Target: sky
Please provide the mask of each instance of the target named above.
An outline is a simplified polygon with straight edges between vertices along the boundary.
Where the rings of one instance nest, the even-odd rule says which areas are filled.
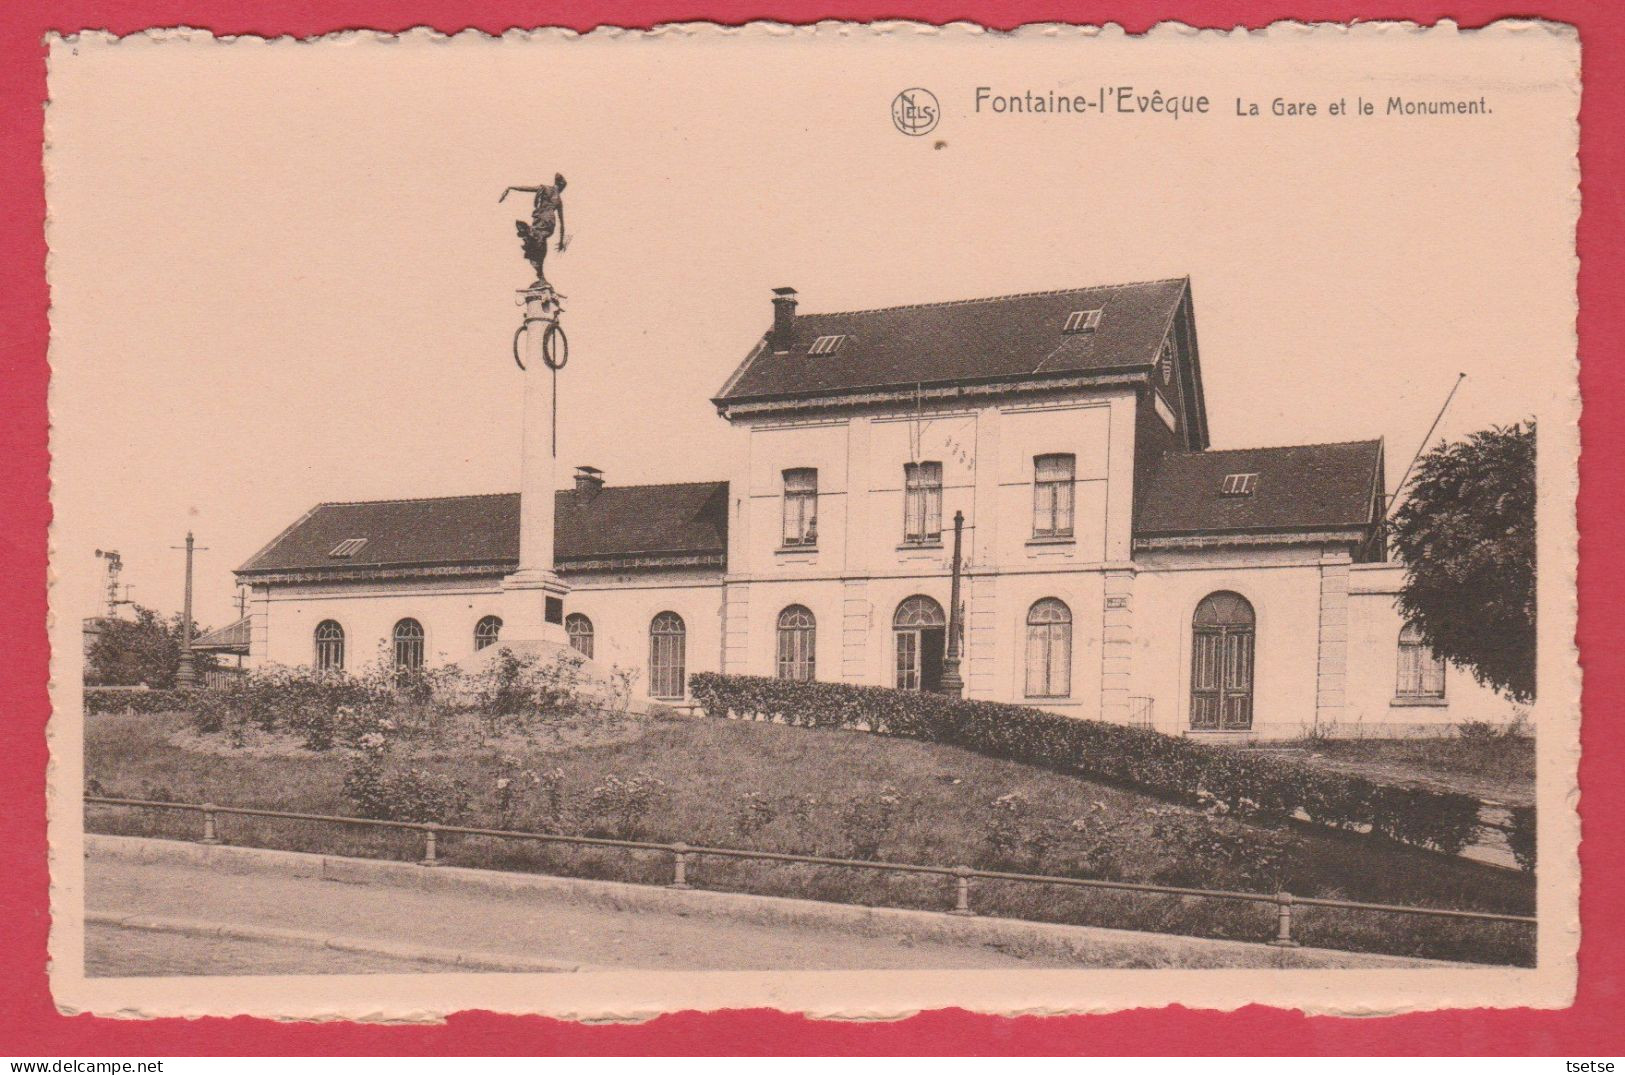
[[[1561,415],[1574,390],[1574,109],[1571,43],[1544,30],[1451,38],[1390,32],[1158,35],[869,31],[821,30],[569,35],[212,43],[204,36],[60,42],[52,47],[47,162],[52,297],[53,609],[70,620],[101,611],[101,547],[120,550],[133,600],[168,612],[180,608],[184,534],[197,535],[196,618],[215,627],[235,617],[233,570],[317,502],[517,490],[521,379],[508,354],[528,273],[512,225],[529,207],[500,191],[565,173],[568,251],[549,256],[549,277],[564,295],[572,361],[560,377],[560,485],[578,463],[602,467],[610,484],[725,478],[730,439],[710,400],[771,320],[771,288],[796,286],[803,311],[837,310],[1183,276],[1191,277],[1213,448],[1385,437],[1392,488],[1461,371],[1468,375],[1437,435],[1449,437],[1538,414]],[[994,115],[974,110],[975,90],[1092,93],[1103,84],[1210,98],[1209,115]],[[906,86],[930,87],[944,109],[936,131],[915,139],[892,127],[889,102]],[[1493,112],[1479,117],[1385,116],[1386,97],[1485,98]],[[1318,102],[1316,117],[1269,116],[1273,98]],[[1364,96],[1379,114],[1331,116],[1326,105]],[[1262,104],[1263,117],[1234,116],[1237,99]]]

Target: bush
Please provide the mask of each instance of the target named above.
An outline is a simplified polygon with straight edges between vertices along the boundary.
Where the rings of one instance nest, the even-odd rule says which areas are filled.
[[[1511,824],[1507,831],[1508,844],[1520,869],[1526,872],[1533,872],[1536,866],[1536,809],[1532,806],[1518,806],[1511,809]]]
[[[626,840],[636,839],[642,830],[643,821],[649,813],[669,799],[670,789],[665,782],[649,774],[641,772],[629,778],[612,775],[589,793],[585,810],[596,821],[591,830],[593,835],[607,835]]]
[[[447,824],[457,819],[469,802],[469,792],[465,782],[419,768],[390,770],[377,752],[353,756],[347,768],[343,784],[343,794],[353,805],[359,817],[390,821]]]
[[[466,677],[463,686],[472,705],[485,717],[490,734],[496,734],[503,728],[524,727],[534,720],[566,717],[595,708],[581,682],[585,658],[572,652],[544,661],[533,655],[519,655],[503,647],[482,670]]]
[[[988,805],[982,836],[990,864],[997,869],[1039,869],[1053,841],[1041,819],[1035,819],[1030,801],[1019,793],[1012,792],[998,797]]]
[[[901,804],[901,797],[895,788],[888,785],[878,791],[858,796],[848,801],[842,806],[839,817],[839,825],[852,859],[871,860],[878,858],[882,844],[893,834]]]
[[[88,687],[83,690],[86,713],[140,714],[187,711],[195,707],[196,700],[204,696],[206,692],[181,689],[152,690],[122,687]]]
[[[1145,729],[1059,715],[1017,705],[866,686],[703,673],[689,677],[693,698],[711,715],[770,720],[806,727],[847,728],[952,745],[989,755],[1142,789],[1169,799],[1201,806],[1221,805],[1227,813],[1293,817],[1301,813],[1318,824],[1345,829],[1366,829],[1402,842],[1455,854],[1477,833],[1479,800],[1461,793],[1386,786],[1361,777],[1310,766],[1280,757],[1207,745]]]

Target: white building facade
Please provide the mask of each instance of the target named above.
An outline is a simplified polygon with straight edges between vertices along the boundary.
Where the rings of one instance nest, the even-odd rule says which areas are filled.
[[[1513,707],[1461,670],[1442,666],[1407,633],[1394,604],[1403,568],[1383,560],[1384,458],[1380,441],[1216,451],[1210,450],[1190,281],[1175,280],[833,314],[798,314],[794,291],[775,292],[774,321],[713,401],[736,438],[725,482],[610,487],[589,467],[555,501],[555,568],[570,588],[562,611],[570,642],[602,664],[633,668],[650,698],[681,701],[690,673],[716,671],[931,690],[941,683],[948,633],[958,623],[964,694],[1223,741],[1329,735],[1440,734],[1465,721],[1509,721]],[[238,570],[253,592],[252,661],[353,667],[378,655],[403,663],[466,662],[499,638],[516,593],[501,583],[517,566],[521,509],[517,495],[319,505]],[[951,609],[955,517],[962,519],[960,616]]]

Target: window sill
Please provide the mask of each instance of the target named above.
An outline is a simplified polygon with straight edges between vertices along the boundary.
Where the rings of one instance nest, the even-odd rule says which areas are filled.
[[[1049,703],[1064,703],[1073,701],[1072,697],[1069,693],[1068,695],[1025,695],[1024,700],[1032,702]]]
[[[1029,547],[1040,546],[1076,546],[1076,536],[1066,535],[1068,536],[1040,536],[1029,539],[1026,543]]]
[[[898,552],[942,550],[944,546],[940,541],[920,542],[905,541],[897,547]]]
[[[779,547],[775,551],[775,555],[799,554],[797,553],[812,554],[816,554],[819,548],[814,544],[807,544],[805,545],[788,545]]]
[[[1414,696],[1397,696],[1390,701],[1390,707],[1419,707],[1446,708],[1449,704],[1448,699],[1444,697]]]

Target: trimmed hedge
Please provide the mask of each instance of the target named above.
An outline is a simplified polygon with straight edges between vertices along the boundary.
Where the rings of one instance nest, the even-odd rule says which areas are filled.
[[[1316,823],[1343,829],[1366,828],[1404,843],[1454,854],[1470,843],[1478,826],[1479,800],[1466,794],[1390,786],[1262,753],[1209,745],[1140,728],[1065,716],[1017,705],[868,686],[703,673],[690,675],[691,696],[711,715],[774,720],[795,726],[845,728],[953,745],[995,757],[1072,772],[1190,803],[1220,803],[1232,813],[1292,817],[1300,812]]]
[[[86,687],[83,692],[85,712],[90,713],[143,714],[186,711],[193,708],[197,692],[189,690],[146,689],[123,687]]]

